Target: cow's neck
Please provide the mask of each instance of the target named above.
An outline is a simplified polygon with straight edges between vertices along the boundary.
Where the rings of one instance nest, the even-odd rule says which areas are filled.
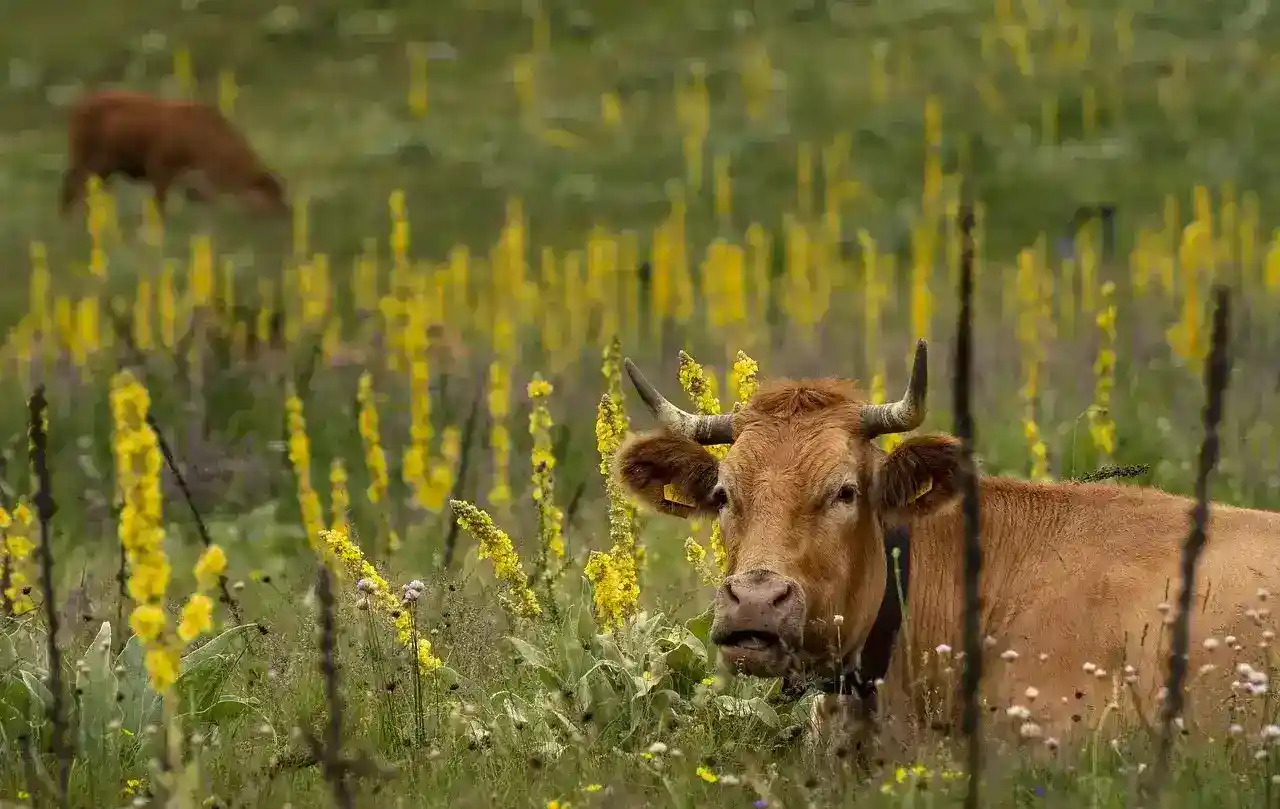
[[[1036,484],[998,477],[983,477],[980,482],[980,540],[983,562],[980,580],[981,632],[998,634],[1001,627],[1014,616],[1033,581],[1040,556],[1048,552],[1070,514],[1070,507],[1056,508],[1044,502],[1043,489]],[[963,516],[959,500],[935,513],[910,523],[911,577],[907,591],[908,612],[895,646],[890,677],[895,690],[920,680],[922,655],[933,659],[941,645],[953,648],[953,654],[963,651]]]

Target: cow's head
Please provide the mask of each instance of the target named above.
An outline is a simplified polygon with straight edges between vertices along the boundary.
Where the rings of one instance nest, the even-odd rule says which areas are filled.
[[[899,402],[877,405],[864,402],[850,383],[835,379],[778,382],[763,386],[745,407],[725,415],[701,416],[683,411],[665,399],[627,359],[624,366],[642,400],[662,425],[662,430],[631,437],[616,454],[615,473],[626,488],[651,507],[680,517],[718,517],[728,556],[728,573],[716,595],[712,638],[728,662],[747,674],[769,677],[796,673],[807,665],[845,659],[864,643],[880,606],[886,582],[884,528],[931,512],[956,497],[959,453],[955,438],[936,436],[911,438],[887,455],[871,442],[876,436],[913,430],[924,421],[928,357],[923,339],[918,344],[908,390]],[[732,444],[724,460],[718,461],[704,446]]]
[[[256,210],[271,215],[283,216],[292,214],[292,207],[287,197],[284,183],[279,175],[271,171],[264,169],[256,173],[240,195]]]

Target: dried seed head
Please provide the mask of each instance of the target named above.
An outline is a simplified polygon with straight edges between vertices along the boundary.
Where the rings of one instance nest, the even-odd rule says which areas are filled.
[[[370,603],[368,597],[361,597],[356,600],[355,604],[356,608],[363,611],[367,611],[370,607]]]
[[[1024,694],[1029,702],[1034,702],[1039,695],[1038,689],[1033,686],[1029,686],[1025,689]]]
[[[946,644],[940,644],[935,648],[935,652],[940,655],[948,655],[952,651],[952,647]]]
[[[1025,739],[1039,738],[1042,734],[1042,730],[1041,726],[1033,722],[1024,722],[1019,729],[1020,736]]]
[[[1229,735],[1239,735],[1243,733],[1243,728],[1240,724],[1234,723],[1228,726],[1227,731]]]
[[[1213,637],[1206,637],[1202,643],[1203,647],[1206,651],[1213,651],[1217,649],[1219,645],[1219,641]]]
[[[1019,655],[1014,649],[1008,649],[1000,654],[1001,659],[1007,662],[1012,662],[1018,659]]]
[[[833,622],[834,626],[839,627],[843,625],[844,621],[844,616],[841,614],[835,614],[833,617]]]
[[[1045,747],[1051,751],[1056,751],[1059,747],[1059,741],[1053,737],[1049,737],[1044,740]]]
[[[1161,613],[1162,615],[1166,615],[1170,613],[1173,607],[1167,602],[1160,602],[1156,607],[1157,611]]]
[[[1085,673],[1092,675],[1097,671],[1097,667],[1093,662],[1087,662],[1083,664],[1082,668]]]
[[[357,581],[356,588],[358,592],[366,594],[374,592],[376,588],[372,579],[366,577]]]
[[[1006,712],[1009,717],[1017,719],[1026,720],[1031,715],[1029,709],[1020,705],[1013,705],[1006,709]]]
[[[1256,596],[1258,600],[1265,602],[1269,598],[1270,594],[1269,590],[1266,588],[1259,588],[1256,592]]]
[[[426,587],[424,583],[421,580],[415,579],[409,582],[406,586],[406,588],[421,592],[425,591]]]

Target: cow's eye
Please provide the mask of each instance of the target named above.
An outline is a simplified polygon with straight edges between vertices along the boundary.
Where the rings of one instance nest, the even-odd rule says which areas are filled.
[[[728,505],[729,499],[726,489],[722,486],[717,485],[713,490],[710,495],[709,501],[712,508],[718,511],[723,509]]]
[[[853,484],[845,484],[838,489],[835,499],[837,503],[846,504],[852,504],[856,499],[858,492],[857,487]]]

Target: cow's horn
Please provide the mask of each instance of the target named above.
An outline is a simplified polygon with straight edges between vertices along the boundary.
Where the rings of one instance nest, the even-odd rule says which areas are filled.
[[[669,401],[644,377],[630,358],[624,358],[624,366],[632,383],[640,397],[659,423],[671,431],[687,437],[703,445],[729,444],[733,442],[733,414],[703,415],[686,412]]]
[[[917,343],[911,375],[907,390],[902,399],[894,403],[874,405],[864,405],[861,411],[861,433],[869,438],[885,434],[905,432],[915,429],[923,422],[926,413],[927,369],[927,349],[925,340],[920,339]]]

